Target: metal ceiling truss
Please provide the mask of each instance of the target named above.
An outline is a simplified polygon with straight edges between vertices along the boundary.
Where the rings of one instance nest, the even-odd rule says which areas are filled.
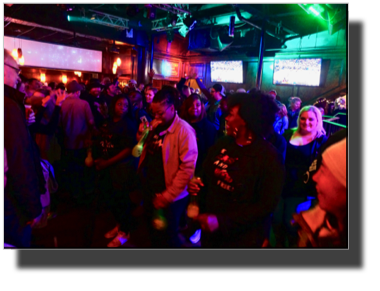
[[[180,8],[174,5],[164,4],[150,4],[153,6],[159,9],[170,12],[174,14],[181,14],[185,13],[191,15],[191,12],[188,10],[182,9],[182,5],[181,8]]]
[[[107,26],[122,30],[128,29],[128,19],[120,17],[105,13],[89,9],[90,12],[92,12],[92,16],[91,18],[87,18],[90,22],[95,23],[101,25]]]
[[[181,28],[184,24],[183,22],[183,18],[180,16],[178,16],[176,24],[177,25],[173,27],[171,24],[167,25],[165,23],[166,18],[155,20],[152,21],[152,30],[155,31],[165,31],[170,30],[177,29]]]
[[[79,33],[75,33],[71,31],[66,30],[54,27],[48,26],[43,25],[31,22],[13,18],[9,17],[5,17],[4,20],[5,22],[9,21],[8,22],[22,25],[35,27],[53,31],[60,33],[66,34],[72,36],[71,38],[74,38],[74,34],[76,35],[75,36],[89,39],[94,40],[99,42],[103,42],[112,43],[113,40],[84,34]]]

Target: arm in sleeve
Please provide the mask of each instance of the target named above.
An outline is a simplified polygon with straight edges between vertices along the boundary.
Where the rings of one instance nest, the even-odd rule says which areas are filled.
[[[273,157],[269,157],[265,159],[258,184],[254,189],[247,190],[256,192],[251,194],[256,196],[259,198],[254,202],[250,202],[244,201],[244,203],[239,204],[230,211],[224,214],[217,215],[220,230],[223,234],[228,236],[233,235],[243,230],[246,226],[254,223],[259,220],[260,221],[264,219],[274,211],[279,200],[283,188],[285,173],[285,169],[281,162],[279,153]]]
[[[46,109],[46,107],[41,106],[41,107],[38,111],[37,109],[37,113],[35,117],[35,123],[30,126],[29,128],[30,128],[35,125],[39,125],[40,124],[43,117],[44,113]]]
[[[11,198],[16,204],[18,209],[28,221],[37,217],[42,211],[40,199],[39,179],[37,175],[32,141],[29,133],[26,127],[25,121],[25,117],[22,112],[15,103],[7,102],[4,117],[4,146],[7,150],[7,161],[8,167],[6,192],[11,194]]]
[[[283,126],[281,130],[280,134],[283,134],[285,130],[287,130],[289,126],[289,121],[288,116],[284,116],[283,119]]]
[[[36,117],[36,120],[35,127],[32,128],[31,131],[48,135],[53,134],[55,131],[57,129],[60,118],[60,113],[61,107],[56,105],[54,109],[53,113],[50,120],[48,124],[44,125],[39,122],[41,120],[40,118],[38,122],[37,119]],[[35,124],[31,125],[34,126],[34,125]],[[41,117],[42,118],[42,114]]]
[[[209,102],[212,98],[211,94],[205,86],[200,80],[199,78],[196,78],[196,81],[201,91],[206,97],[208,100]]]
[[[179,142],[179,168],[174,178],[172,183],[162,194],[164,198],[171,202],[186,189],[189,182],[194,174],[198,153],[196,138],[194,132],[188,130],[182,129],[180,133]]]
[[[182,88],[184,85],[186,81],[186,80],[185,78],[181,78],[181,79],[177,84],[177,88],[179,92],[182,92]]]
[[[88,126],[89,126],[91,130],[94,125],[94,117],[91,110],[90,106],[87,101],[84,106],[85,110],[85,114]]]

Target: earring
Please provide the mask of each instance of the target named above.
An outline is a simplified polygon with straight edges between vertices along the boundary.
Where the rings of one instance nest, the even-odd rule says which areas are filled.
[[[252,142],[252,134],[250,133],[248,137],[247,144],[253,143]]]
[[[236,127],[235,126],[233,133],[233,134],[236,138],[238,132],[238,128]]]

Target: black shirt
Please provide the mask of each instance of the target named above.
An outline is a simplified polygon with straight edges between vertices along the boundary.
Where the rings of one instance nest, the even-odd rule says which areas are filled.
[[[164,191],[166,188],[163,161],[162,147],[164,138],[166,134],[166,131],[161,132],[156,129],[152,134],[148,141],[147,148],[147,152],[145,160],[144,175],[146,179],[146,189],[151,195]]]
[[[217,137],[217,132],[215,128],[211,122],[206,118],[205,118],[200,121],[195,123],[190,123],[196,132],[196,136],[198,151],[198,155],[195,172],[196,174],[200,172],[202,168],[202,165],[207,155],[209,148],[214,145]]]
[[[283,194],[284,197],[306,197],[308,190],[303,180],[303,175],[308,169],[311,164],[312,160],[312,150],[313,142],[302,146],[295,146],[288,142],[287,147],[286,158],[285,162],[286,168],[286,183],[284,187]]]
[[[98,158],[108,159],[113,157],[119,153],[126,148],[133,148],[136,143],[136,135],[137,129],[136,125],[132,119],[124,118],[119,121],[115,122],[112,120],[107,120],[100,129],[101,134],[97,140],[94,155],[95,159]],[[123,162],[133,159],[131,156],[126,158]]]

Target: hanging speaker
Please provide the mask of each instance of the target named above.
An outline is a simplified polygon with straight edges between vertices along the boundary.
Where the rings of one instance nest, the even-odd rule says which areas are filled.
[[[235,21],[235,16],[231,16],[230,18],[229,29],[229,37],[234,37]]]

